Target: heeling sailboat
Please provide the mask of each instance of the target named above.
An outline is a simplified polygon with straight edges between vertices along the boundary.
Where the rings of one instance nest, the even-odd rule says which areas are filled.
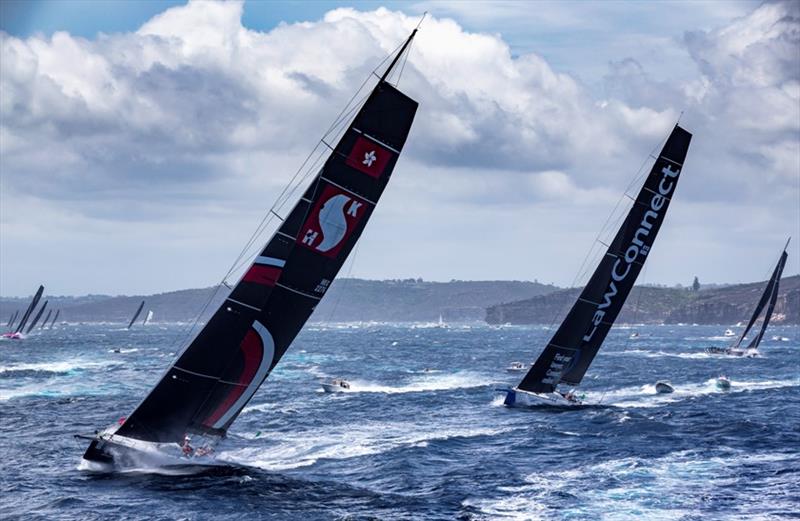
[[[40,285],[19,323],[14,331],[10,331],[2,335],[2,338],[17,339],[23,339],[23,330],[32,312],[38,304],[44,290],[44,286]]]
[[[153,316],[154,315],[152,310],[148,310],[148,311],[143,320],[142,323],[143,327],[145,325],[152,320]]]
[[[42,324],[40,325],[40,329],[44,329],[50,319],[52,315],[52,308],[48,310],[47,314],[43,320],[42,319]]]
[[[133,325],[139,316],[144,306],[145,302],[144,299],[140,304],[130,321],[126,329],[130,329]]]
[[[779,291],[780,279],[788,257],[787,249],[789,244],[789,238],[770,277],[747,325],[735,343],[728,347],[710,347],[705,350],[710,353],[752,357],[757,356],[757,350],[771,319],[776,304]],[[762,323],[756,336],[752,338],[746,349],[742,348],[742,343],[761,315],[762,311],[765,311]]]
[[[50,324],[49,329],[52,329],[54,325],[59,317],[60,313],[60,309],[57,309],[56,312],[55,316],[53,318],[51,323]]]
[[[42,306],[39,310],[34,319],[28,328],[25,332],[25,334],[29,334],[35,327],[42,316],[48,304],[48,302],[46,299]]]
[[[15,310],[15,311],[10,317],[8,322],[7,323],[6,327],[7,329],[11,329],[16,321],[17,318],[19,314],[19,310]]]
[[[664,219],[675,190],[691,140],[691,133],[676,125],[652,167],[629,212],[588,283],[539,357],[517,387],[502,390],[507,393],[504,403],[508,406],[549,405],[570,406],[581,404],[573,394],[558,391],[559,384],[576,386],[580,383],[618,315],[646,260]]]
[[[92,462],[125,464],[129,462],[164,464],[164,457],[177,464],[185,463],[188,458],[204,460],[284,354],[328,289],[362,232],[389,179],[407,138],[418,104],[385,80],[416,35],[415,29],[398,52],[310,185],[224,302],[148,395],[121,425],[112,427],[93,438],[83,458]]]

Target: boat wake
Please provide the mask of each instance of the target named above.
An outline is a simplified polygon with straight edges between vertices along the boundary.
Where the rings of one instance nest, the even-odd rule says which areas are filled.
[[[511,428],[473,428],[463,425],[455,425],[443,426],[434,422],[405,423],[397,422],[371,422],[354,428],[341,426],[297,433],[290,439],[286,439],[285,432],[279,430],[274,432],[262,432],[261,436],[269,446],[250,447],[221,453],[216,460],[274,471],[286,470],[314,465],[317,461],[325,459],[344,460],[383,453],[402,447],[425,447],[429,442],[457,438],[468,438],[482,436],[495,436],[511,430]]]
[[[374,382],[359,380],[349,380],[350,387],[345,394],[360,393],[376,393],[393,394],[450,390],[464,388],[473,388],[485,386],[487,381],[486,377],[472,372],[463,372],[444,374],[428,374],[412,377],[407,384],[398,386],[389,386]],[[320,388],[319,392],[323,392]]]
[[[601,402],[611,406],[629,408],[643,408],[656,407],[695,397],[716,394],[728,394],[740,392],[771,389],[796,386],[800,385],[800,380],[771,380],[756,382],[733,380],[730,390],[720,390],[716,385],[716,377],[700,383],[679,384],[672,381],[675,391],[671,394],[657,394],[654,385],[649,384],[637,387],[631,387],[603,392],[594,392],[589,395],[588,402],[593,396],[598,396]]]

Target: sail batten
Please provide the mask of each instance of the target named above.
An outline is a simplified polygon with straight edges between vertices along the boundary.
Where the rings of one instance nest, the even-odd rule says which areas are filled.
[[[221,307],[215,312],[149,394],[117,430],[116,435],[152,442],[178,442],[188,433],[222,436],[281,358],[327,291],[361,234],[387,184],[408,136],[418,103],[384,80],[397,60],[397,56],[346,129],[319,171],[270,239],[235,285]],[[408,47],[409,38],[400,53]]]
[[[677,125],[673,130],[645,180],[626,217],[589,280],[551,340],[518,386],[521,390],[538,393],[552,393],[560,383],[575,385],[580,383],[622,308],[651,250],[676,188],[692,135]]]

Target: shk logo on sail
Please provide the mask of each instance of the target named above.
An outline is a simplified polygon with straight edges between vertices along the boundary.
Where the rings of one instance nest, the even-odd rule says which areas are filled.
[[[366,202],[338,188],[328,185],[308,218],[298,238],[298,243],[316,252],[329,257],[335,257],[366,211]]]
[[[373,177],[378,178],[382,175],[392,156],[393,152],[370,139],[363,136],[359,136],[345,162],[349,166]]]

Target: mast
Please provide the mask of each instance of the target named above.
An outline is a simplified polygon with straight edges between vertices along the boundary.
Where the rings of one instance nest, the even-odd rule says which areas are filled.
[[[44,329],[51,316],[52,312],[52,309],[49,309],[47,314],[41,324],[40,329]]]
[[[789,238],[779,258],[778,264],[776,266],[768,284],[768,289],[770,294],[768,306],[763,319],[761,327],[757,335],[752,340],[748,346],[749,349],[757,349],[765,333],[771,319],[777,300],[779,291],[780,279],[788,257],[787,250],[790,238]]]
[[[520,390],[538,393],[553,393],[560,382],[572,385],[579,384],[621,310],[650,252],[674,194],[692,136],[689,132],[676,125],[652,167],[629,212],[588,283],[544,350],[518,386]]]
[[[60,309],[56,310],[56,313],[49,327],[51,329],[52,329],[60,314]]]
[[[29,318],[31,313],[38,303],[43,293],[44,288],[41,284],[37,291],[22,318],[20,322],[15,330],[16,333],[20,333],[23,329]]]
[[[115,435],[150,442],[180,442],[187,433],[218,437],[223,435],[279,361],[325,294],[361,235],[389,180],[407,139],[417,108],[417,103],[385,80],[414,36],[413,32],[350,123],[317,175],[222,304],[148,395],[117,430]],[[85,457],[90,457],[97,442],[93,442]]]
[[[143,300],[140,304],[135,313],[131,319],[126,329],[130,329],[138,317],[144,307],[145,301]]]
[[[46,300],[36,315],[33,321],[26,331],[25,333],[28,334],[32,331],[38,322],[46,308],[47,308],[48,301]]]

